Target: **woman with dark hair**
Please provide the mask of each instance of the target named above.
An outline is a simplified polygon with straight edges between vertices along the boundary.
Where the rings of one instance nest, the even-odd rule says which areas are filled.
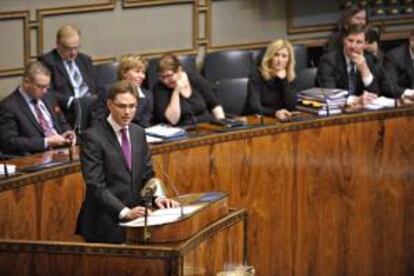
[[[366,37],[365,45],[364,50],[369,53],[370,53],[375,57],[375,61],[381,66],[383,65],[384,55],[383,51],[381,50],[380,33],[374,28],[368,28],[365,35]]]
[[[176,56],[172,54],[165,54],[159,61],[157,71],[159,79],[153,88],[154,98],[154,115],[157,123],[168,123],[174,125],[189,125],[201,122],[209,122],[213,117],[217,119],[225,119],[223,108],[219,104],[212,87],[205,79],[198,75],[190,72],[185,72],[181,66]]]
[[[324,52],[328,52],[332,50],[340,49],[343,47],[342,40],[343,33],[348,29],[350,25],[358,25],[362,27],[367,25],[367,21],[368,23],[366,8],[362,6],[357,5],[353,5],[346,8],[341,14],[338,22],[337,29],[333,32],[329,38],[327,43],[324,48]]]

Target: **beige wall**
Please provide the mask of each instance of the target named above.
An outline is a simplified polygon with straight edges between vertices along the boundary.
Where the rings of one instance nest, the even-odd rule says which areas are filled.
[[[220,0],[214,1],[202,0],[161,1],[169,3],[160,5],[154,0],[152,5],[124,7],[124,1],[133,5],[141,2],[136,0],[78,0],[66,1],[44,0],[35,1],[25,0],[1,0],[0,6],[0,38],[2,42],[0,46],[0,98],[4,97],[14,87],[25,62],[36,57],[37,53],[45,53],[55,46],[55,32],[64,23],[74,23],[82,29],[82,51],[90,55],[96,60],[108,60],[116,58],[125,53],[133,52],[148,55],[158,55],[168,51],[178,51],[184,53],[197,53],[200,61],[205,52],[226,48],[252,47],[264,44],[275,37],[286,36],[286,1],[260,0]]]
[[[0,99],[10,92],[10,88],[15,86],[17,77],[21,74],[25,62],[36,57],[38,53],[45,53],[54,47],[56,30],[64,23],[74,23],[82,29],[82,51],[90,55],[97,61],[110,61],[123,54],[132,52],[147,55],[159,55],[168,51],[177,51],[181,53],[198,53],[198,61],[201,61],[206,52],[228,49],[264,47],[271,39],[287,37],[297,42],[314,41],[327,36],[326,26],[319,32],[310,32],[306,29],[289,26],[289,22],[294,24],[300,24],[308,15],[295,6],[303,7],[300,0],[173,0],[75,0],[67,1],[45,0],[0,0],[0,77]],[[407,26],[395,26],[387,27],[390,31],[397,32],[406,28]],[[325,14],[321,5],[321,16]],[[407,25],[412,29],[412,23]],[[294,11],[288,10],[293,7]],[[318,6],[313,8],[319,10]]]

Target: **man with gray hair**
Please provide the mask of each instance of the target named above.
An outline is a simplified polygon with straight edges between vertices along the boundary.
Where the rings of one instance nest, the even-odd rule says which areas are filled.
[[[50,71],[42,63],[35,61],[26,66],[21,85],[10,95],[0,102],[0,145],[4,153],[23,155],[47,150],[47,149],[71,145],[75,143],[76,139],[75,133],[70,130],[69,124],[67,124],[59,106],[54,99],[53,95],[47,92],[50,82]]]
[[[56,48],[39,58],[52,72],[51,87],[55,93],[58,100],[68,121],[71,125],[79,130],[83,130],[88,126],[90,113],[90,106],[96,94],[96,80],[94,68],[90,57],[79,52],[81,44],[81,34],[79,29],[73,25],[64,25],[58,31],[56,37]]]

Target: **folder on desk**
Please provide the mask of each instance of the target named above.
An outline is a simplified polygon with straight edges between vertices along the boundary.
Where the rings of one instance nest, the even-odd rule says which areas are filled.
[[[169,126],[167,125],[159,124],[145,129],[146,135],[162,138],[166,139],[173,138],[187,137],[187,132],[182,128]]]

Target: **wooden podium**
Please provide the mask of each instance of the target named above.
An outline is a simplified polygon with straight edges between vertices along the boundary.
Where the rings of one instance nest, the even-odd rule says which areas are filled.
[[[178,200],[183,204],[183,208],[187,208],[188,205],[199,209],[189,214],[184,214],[178,217],[169,223],[156,225],[151,225],[147,227],[150,237],[144,242],[144,230],[145,228],[142,224],[138,227],[125,226],[127,241],[128,244],[157,243],[174,242],[183,241],[193,236],[204,228],[228,214],[228,195],[220,192],[207,192],[205,193],[193,193],[180,196]],[[180,212],[180,208],[176,208],[176,212]],[[151,221],[151,215],[148,220]]]
[[[232,209],[227,207],[227,194],[214,193],[189,194],[182,197],[182,201],[186,204],[199,204],[203,206],[196,212],[181,218],[174,223],[151,227],[151,243],[144,244],[139,242],[141,235],[141,228],[127,228],[129,244],[111,244],[79,242],[73,239],[68,241],[45,240],[35,239],[0,239],[0,275],[147,275],[214,275],[218,272],[247,263],[247,212],[243,209]]]

